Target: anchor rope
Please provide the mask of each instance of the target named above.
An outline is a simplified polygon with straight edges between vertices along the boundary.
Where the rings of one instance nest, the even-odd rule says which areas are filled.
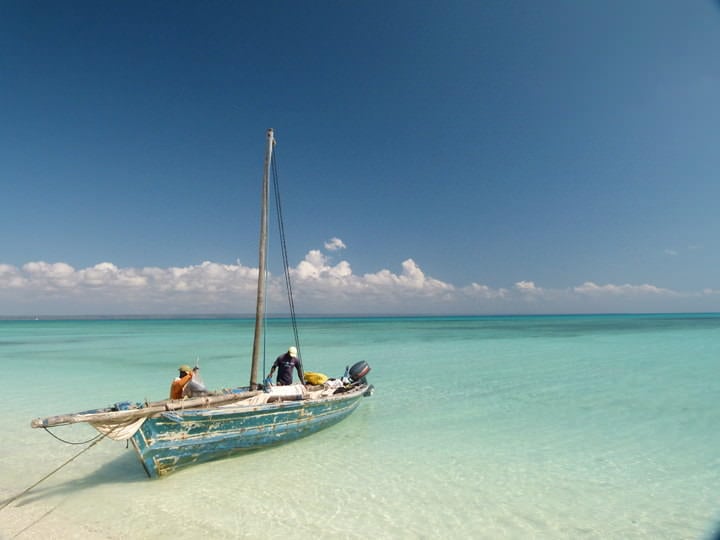
[[[40,484],[69,464],[82,454],[100,442],[105,436],[104,434],[100,434],[92,440],[91,444],[73,456],[58,467],[30,486],[20,493],[4,501],[0,506],[0,511],[1,511],[13,502],[26,494]]]

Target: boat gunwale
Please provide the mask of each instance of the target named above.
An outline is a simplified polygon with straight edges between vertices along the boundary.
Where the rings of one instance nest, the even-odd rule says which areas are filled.
[[[355,385],[343,392],[326,396],[312,397],[303,397],[299,399],[283,399],[280,395],[276,401],[249,406],[243,402],[263,393],[262,391],[249,391],[243,388],[241,393],[228,392],[224,394],[179,400],[166,400],[148,403],[143,406],[132,405],[126,409],[117,409],[119,404],[129,402],[120,402],[113,406],[50,417],[34,419],[31,423],[32,428],[55,426],[76,423],[106,421],[146,417],[155,418],[168,413],[180,414],[190,412],[200,413],[204,411],[224,412],[239,409],[260,411],[264,408],[274,409],[281,405],[287,406],[291,404],[298,406],[303,404],[331,402],[343,399],[358,393],[364,393],[370,388],[368,384]],[[193,403],[187,407],[184,403]]]

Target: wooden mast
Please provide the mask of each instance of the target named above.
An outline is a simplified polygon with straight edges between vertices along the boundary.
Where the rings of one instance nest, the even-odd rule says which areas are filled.
[[[274,142],[273,129],[267,129],[267,144],[265,158],[262,191],[261,216],[259,248],[258,280],[254,337],[251,370],[249,387],[252,391],[258,389],[257,377],[260,357],[263,344],[262,342],[265,313],[267,258],[269,188],[270,169]]]

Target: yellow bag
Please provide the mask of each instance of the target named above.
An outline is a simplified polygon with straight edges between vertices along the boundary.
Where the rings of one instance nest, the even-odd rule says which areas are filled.
[[[311,385],[322,385],[328,380],[327,376],[321,373],[313,372],[304,372],[304,378],[305,382]]]

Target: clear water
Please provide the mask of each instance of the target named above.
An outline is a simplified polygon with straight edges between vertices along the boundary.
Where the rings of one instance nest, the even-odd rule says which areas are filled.
[[[376,391],[352,416],[336,426],[302,441],[188,469],[161,480],[148,481],[133,451],[120,442],[102,441],[0,512],[0,538],[279,538],[291,535],[302,538],[711,538],[720,527],[720,315],[656,315],[652,316],[603,316],[456,318],[311,319],[300,322],[305,369],[339,377],[347,364],[367,359]],[[28,425],[32,418],[79,411],[119,402],[164,399],[178,364],[199,361],[205,383],[216,388],[247,384],[253,323],[242,320],[106,320],[102,321],[0,321],[0,360],[3,376],[4,438],[0,455],[0,500],[17,494],[78,453],[84,446],[69,446]],[[286,321],[270,322],[267,365],[291,343]],[[54,433],[73,442],[90,439],[96,433],[85,425],[56,428]]]

